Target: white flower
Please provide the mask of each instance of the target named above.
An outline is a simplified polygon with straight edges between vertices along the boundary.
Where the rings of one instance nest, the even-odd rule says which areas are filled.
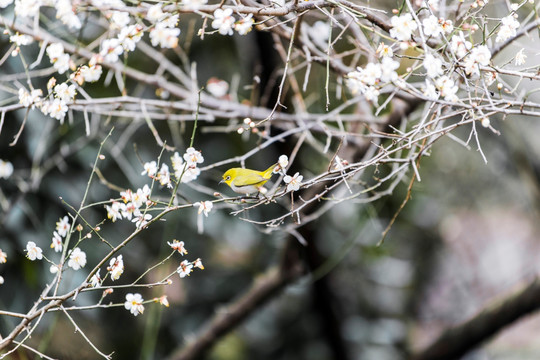
[[[158,45],[163,48],[175,48],[178,44],[178,37],[180,33],[180,28],[171,28],[166,26],[159,22],[150,32],[150,36],[151,42],[154,47]]]
[[[150,161],[152,162],[147,162],[143,165],[144,171],[140,174],[143,175],[148,174],[149,177],[154,177],[157,173],[158,169],[156,161]]]
[[[186,149],[186,152],[183,156],[184,160],[188,163],[188,166],[197,166],[198,163],[202,163],[204,162],[204,158],[201,153],[200,151],[196,150],[192,147]]]
[[[179,274],[180,278],[185,278],[183,277],[189,276],[192,271],[193,265],[189,262],[187,260],[183,260],[185,261],[182,261],[177,269],[177,273]]]
[[[182,5],[183,5],[187,8],[193,10],[197,10],[203,5],[207,4],[208,0],[186,0],[182,1]]]
[[[285,174],[285,170],[289,163],[287,155],[280,155],[277,166],[273,169],[273,173],[278,173],[283,172],[281,173]]]
[[[207,217],[209,213],[212,209],[213,207],[213,203],[210,201],[205,201],[203,202],[197,202],[192,205],[195,206],[199,206],[198,213],[198,214],[205,213],[203,214]]]
[[[41,89],[34,89],[29,93],[26,89],[22,88],[20,88],[18,92],[19,98],[19,103],[23,105],[25,107],[31,107],[33,108],[35,104],[36,104],[42,101],[41,97],[43,93]]]
[[[458,87],[452,79],[447,76],[442,76],[436,80],[435,84],[437,88],[440,92],[440,95],[443,96],[446,101],[457,102],[459,99],[456,94],[458,90]]]
[[[100,269],[98,269],[96,273],[91,277],[90,282],[91,287],[96,288],[101,286],[102,279],[101,278],[100,273]]]
[[[427,79],[426,78],[425,83],[426,83],[423,94],[427,97],[432,100],[436,100],[438,98],[438,94],[434,85]]]
[[[70,267],[74,270],[78,270],[86,265],[86,255],[80,248],[76,247],[71,253],[69,258],[68,265]]]
[[[448,34],[452,33],[453,29],[454,29],[453,24],[454,23],[450,20],[448,20],[440,19],[439,22],[441,26],[444,33]]]
[[[497,34],[496,42],[501,42],[506,40],[516,35],[516,30],[519,28],[520,24],[514,17],[513,15],[509,15],[501,19],[501,26]]]
[[[251,31],[254,23],[254,21],[252,17],[252,14],[249,14],[249,15],[243,18],[242,18],[234,24],[234,29],[241,35],[245,35]]]
[[[70,59],[69,54],[64,53],[64,49],[62,43],[53,43],[47,47],[46,51],[49,58],[55,69],[61,74],[68,70],[70,66]]]
[[[59,220],[56,224],[56,230],[61,237],[66,237],[68,230],[69,232],[70,226],[69,220],[68,216],[65,216]]]
[[[183,173],[181,181],[183,183],[188,183],[196,179],[200,174],[200,169],[196,167],[188,167],[184,173]]]
[[[129,23],[131,19],[130,20],[130,16],[128,12],[116,11],[112,11],[112,15],[110,18],[111,22],[110,27],[112,29],[122,29],[126,27]]]
[[[100,54],[104,59],[105,61],[113,63],[119,61],[119,56],[123,54],[124,49],[119,39],[115,38],[110,39],[105,39],[101,44],[101,49]]]
[[[187,250],[186,250],[184,245],[185,245],[183,241],[173,240],[173,242],[171,243],[167,242],[168,245],[173,249],[177,251],[182,255],[188,254]]]
[[[105,207],[107,211],[107,215],[108,219],[110,219],[114,222],[117,220],[122,219],[122,205],[125,205],[115,201],[110,205],[112,206],[106,205]]]
[[[182,158],[177,151],[171,157],[171,162],[174,172],[175,170],[175,175],[178,179],[179,178],[182,172],[184,167],[184,163]]]
[[[370,85],[375,85],[382,75],[382,72],[380,64],[372,63],[368,63],[363,71],[361,71],[361,79],[365,84]]]
[[[229,87],[229,85],[225,80],[221,80],[215,77],[211,77],[207,82],[207,86],[206,87],[209,93],[216,97],[220,98],[226,95],[228,91]]]
[[[165,15],[162,10],[161,5],[160,3],[156,3],[156,4],[148,8],[147,14],[147,18],[150,22],[155,23],[162,19]]]
[[[10,41],[18,46],[22,46],[27,45],[33,42],[33,38],[31,36],[27,35],[22,35],[18,33],[15,34],[10,36]]]
[[[68,85],[67,83],[64,83],[54,86],[54,90],[56,97],[65,102],[68,102],[73,100],[77,93],[76,90],[76,86],[73,84]]]
[[[296,191],[300,188],[302,180],[303,180],[303,176],[296,172],[294,176],[292,177],[288,175],[284,177],[284,181],[287,185],[287,191]]]
[[[141,25],[131,25],[121,29],[120,33],[118,36],[119,41],[124,49],[124,50],[129,51],[134,51],[137,43],[139,42],[143,35],[143,29]]]
[[[235,21],[234,17],[232,15],[232,9],[228,8],[224,10],[222,9],[216,9],[214,12],[214,19],[212,23],[213,28],[218,30],[221,35],[233,35],[233,28]]]
[[[439,22],[438,18],[433,15],[428,16],[430,17],[424,19],[422,22],[424,34],[427,36],[439,37],[443,30],[439,23]]]
[[[126,300],[124,304],[125,309],[128,310],[135,316],[144,312],[143,299],[141,295],[142,294],[137,293],[133,294],[129,292],[126,296]]]
[[[393,51],[391,47],[382,42],[381,42],[378,47],[376,51],[376,53],[380,58],[387,57],[393,57]]]
[[[392,29],[390,29],[390,36],[398,40],[403,41],[407,41],[411,39],[412,33],[416,30],[418,26],[416,22],[412,18],[412,16],[409,12],[405,14],[400,16],[393,16],[391,19]]]
[[[193,262],[193,266],[202,269],[200,270],[204,270],[204,265],[203,267],[202,260],[199,258],[197,259]]]
[[[472,47],[472,46],[471,42],[467,41],[464,36],[463,32],[460,31],[458,35],[453,35],[451,41],[450,47],[452,51],[456,54],[457,58],[463,58]]]
[[[365,92],[367,87],[366,86],[360,79],[360,72],[356,71],[352,72],[348,72],[346,79],[346,84],[349,89],[353,95],[355,95],[359,93],[363,93]]]
[[[145,202],[147,202],[150,195],[150,189],[148,185],[144,185],[143,189],[139,188],[135,193],[132,194],[132,201],[137,208],[141,207]]]
[[[14,2],[12,1],[14,0],[0,0],[0,8],[5,8]]]
[[[49,268],[50,273],[52,274],[56,274],[59,270],[59,265],[51,264]]]
[[[489,65],[491,55],[490,51],[488,47],[484,45],[480,45],[472,49],[471,53],[466,57],[464,66],[466,74],[471,75],[480,75],[480,70],[478,65],[482,65],[484,66]]]
[[[175,28],[179,21],[179,16],[178,14],[174,15],[166,14],[168,15],[157,24],[157,25],[169,28]]]
[[[373,86],[369,86],[365,89],[364,94],[365,98],[375,104],[377,104],[378,100],[378,97],[380,94],[379,90]]]
[[[470,57],[474,59],[474,61],[481,65],[485,66],[489,65],[491,57],[491,53],[489,49],[486,45],[481,45],[472,49],[470,56]]]
[[[8,262],[7,261],[7,254],[0,249],[0,264]]]
[[[62,44],[60,43],[52,43],[47,47],[46,52],[51,61],[52,62],[64,54],[64,48]]]
[[[131,221],[133,217],[133,216],[137,216],[141,213],[140,212],[137,206],[132,202],[128,202],[123,206],[121,210],[122,216],[124,218]]]
[[[97,65],[89,66],[83,65],[80,69],[80,73],[86,82],[93,82],[98,81],[101,76],[102,72],[102,68],[101,65]]]
[[[39,13],[39,9],[42,4],[42,0],[15,0],[15,15],[22,17],[36,17]]]
[[[427,6],[428,6],[434,11],[438,11],[439,7],[439,1],[441,0],[426,0],[428,1],[424,1],[424,5]]]
[[[326,49],[328,46],[328,40],[330,33],[331,28],[329,23],[324,21],[319,20],[314,23],[311,27],[307,26],[306,29],[308,35],[311,39],[315,45],[322,49]]]
[[[76,15],[73,10],[73,6],[71,0],[55,0],[55,6],[57,13],[56,17],[62,21],[67,26],[72,29],[80,29],[82,25],[80,19]]]
[[[54,250],[55,252],[59,252],[62,251],[62,239],[60,235],[55,231],[54,230],[53,235],[52,242],[50,247],[55,249]]]
[[[438,58],[431,54],[427,54],[423,62],[423,65],[427,72],[428,77],[433,78],[443,74],[442,63],[441,59]]]
[[[283,169],[287,167],[289,162],[288,160],[288,156],[286,155],[280,155],[278,162],[279,166]]]
[[[392,82],[398,79],[398,75],[396,71],[395,70],[399,68],[400,65],[399,62],[394,60],[390,57],[383,57],[380,65],[381,73],[380,78],[381,82]]]
[[[8,161],[3,161],[5,160],[0,159],[0,178],[4,178],[6,179],[10,177],[13,173],[14,169],[12,163]]]
[[[135,223],[137,229],[140,229],[146,226],[149,220],[152,219],[152,216],[153,215],[140,213],[141,214],[136,215],[132,221],[134,223]]]
[[[524,53],[524,49],[522,48],[516,55],[514,59],[515,61],[515,65],[518,66],[523,65],[526,61],[527,56]]]
[[[43,257],[42,253],[42,249],[35,244],[34,242],[30,241],[29,241],[26,246],[27,258],[32,261],[36,260],[41,260]]]
[[[163,186],[172,187],[170,176],[169,168],[167,164],[163,163],[159,172],[156,177],[156,178],[160,183]]]
[[[109,267],[107,267],[107,269],[110,273],[111,274],[111,278],[113,281],[118,280],[121,275],[123,274],[124,268],[124,264],[122,255],[118,255],[118,257],[114,257],[110,260]]]

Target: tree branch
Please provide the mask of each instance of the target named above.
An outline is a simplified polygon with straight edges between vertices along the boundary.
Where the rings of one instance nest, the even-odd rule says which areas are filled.
[[[540,279],[537,277],[526,287],[515,294],[510,295],[497,305],[487,307],[476,316],[462,324],[447,330],[434,342],[423,351],[413,356],[411,360],[446,360],[457,359],[468,352],[476,348],[482,343],[487,340],[505,327],[511,324],[520,318],[540,308]]]
[[[184,360],[199,359],[224,335],[236,327],[264,304],[269,301],[277,295],[288,285],[300,277],[303,273],[304,269],[299,260],[296,251],[298,241],[291,236],[288,241],[284,251],[282,263],[279,267],[275,267],[268,270],[265,274],[255,281],[251,288],[241,297],[225,308],[220,310],[193,341],[187,343],[185,347],[174,353],[168,358],[171,360]]]

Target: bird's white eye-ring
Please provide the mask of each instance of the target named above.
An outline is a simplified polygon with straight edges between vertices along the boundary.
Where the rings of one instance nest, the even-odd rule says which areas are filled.
[[[229,177],[228,175],[225,180],[227,181],[231,179],[230,175]]]

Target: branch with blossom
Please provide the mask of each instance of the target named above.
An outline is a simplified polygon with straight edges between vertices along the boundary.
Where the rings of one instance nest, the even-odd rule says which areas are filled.
[[[469,149],[474,147],[487,163],[489,156],[482,149],[482,136],[501,135],[496,122],[520,116],[539,117],[540,105],[533,86],[525,87],[523,80],[540,81],[538,64],[530,64],[531,47],[516,47],[517,39],[532,35],[539,23],[532,15],[539,7],[531,0],[498,5],[476,0],[447,4],[440,1],[404,1],[400,9],[383,9],[342,0],[225,2],[210,4],[205,0],[187,0],[182,2],[126,3],[116,0],[67,1],[1,0],[3,37],[11,45],[0,60],[0,64],[9,63],[13,73],[3,74],[0,83],[5,99],[0,106],[0,135],[12,137],[11,146],[20,142],[29,122],[47,121],[50,127],[83,128],[78,140],[35,165],[41,172],[18,170],[8,158],[0,159],[0,181],[16,180],[35,188],[45,174],[63,162],[66,153],[74,153],[89,140],[104,142],[110,121],[123,128],[125,138],[118,144],[109,145],[112,154],[124,153],[131,134],[140,128],[150,133],[161,154],[136,165],[118,164],[138,171],[149,183],[131,188],[121,186],[115,197],[86,204],[94,173],[113,190],[112,182],[99,172],[98,155],[79,208],[65,202],[70,214],[59,219],[51,238],[52,255],[43,250],[45,242],[36,240],[26,243],[25,254],[29,261],[48,261],[53,278],[44,286],[42,296],[26,314],[0,313],[22,319],[0,343],[0,349],[11,346],[22,333],[49,311],[84,310],[85,306],[66,308],[65,302],[95,288],[119,289],[168,284],[172,275],[187,278],[195,268],[203,268],[201,260],[182,260],[173,272],[157,283],[104,284],[121,280],[129,261],[120,251],[170,212],[197,210],[197,232],[202,235],[213,214],[223,210],[267,233],[280,232],[292,234],[345,200],[368,204],[391,194],[404,180],[421,181],[419,164],[441,138],[449,138]],[[270,33],[280,66],[271,82],[263,85],[260,74],[221,80],[212,68],[204,70],[212,75],[205,82],[188,54],[192,42],[232,36],[247,45],[253,32]],[[258,155],[278,165],[273,172],[280,177],[260,196],[226,196],[221,188],[208,187],[203,181],[216,179],[215,171],[238,165],[250,168]],[[216,133],[250,148],[235,156],[195,145],[193,139],[197,125],[203,134]],[[163,122],[194,126],[189,147],[166,142],[177,131],[159,126]],[[143,294],[133,291],[112,306],[122,306],[136,316],[144,312]],[[130,223],[132,232],[120,240],[102,236],[101,225]],[[84,281],[63,294],[60,290],[66,272],[80,272],[93,265]],[[98,240],[108,247],[97,262],[86,256],[87,243]],[[249,211],[273,206],[279,214],[260,218],[248,215]],[[263,100],[264,86],[279,89],[271,104]],[[184,241],[171,242],[172,254],[187,255]],[[97,223],[84,212],[99,207],[106,215]],[[297,154],[308,151],[317,157],[319,166],[310,165]],[[6,134],[5,123],[18,125],[15,134]],[[288,144],[288,153],[270,151],[282,143]],[[453,134],[457,128],[466,129],[468,136],[463,139]],[[6,263],[9,255],[0,249],[0,263]],[[184,197],[185,189],[196,193],[197,198]],[[107,92],[94,91],[97,84],[107,87]],[[496,8],[503,16],[487,17]],[[105,292],[95,307],[104,307]],[[511,56],[504,52],[506,48],[515,50]],[[0,276],[0,285],[7,280]]]

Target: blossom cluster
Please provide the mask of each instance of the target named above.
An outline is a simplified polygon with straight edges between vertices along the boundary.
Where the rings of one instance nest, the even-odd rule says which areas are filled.
[[[302,185],[303,175],[300,175],[298,171],[292,176],[286,174],[286,169],[289,163],[288,156],[284,155],[281,155],[278,160],[278,163],[273,172],[276,173],[280,172],[285,175],[283,179],[284,183],[287,185],[286,192],[293,191],[298,191]]]
[[[130,188],[119,193],[123,202],[112,200],[111,205],[106,205],[105,207],[107,211],[107,217],[114,222],[121,219],[126,219],[135,223],[137,228],[141,228],[145,226],[152,217],[152,215],[147,212],[148,208],[154,204],[150,199],[150,195],[151,191],[149,185],[145,185],[133,192]]]
[[[56,252],[61,252],[63,248],[63,238],[67,237],[71,228],[68,217],[65,216],[57,222],[50,247]],[[87,261],[85,252],[78,247],[75,247],[68,252],[69,256],[67,265],[74,270],[78,270],[84,267]],[[26,256],[30,261],[41,260],[44,258],[43,251],[34,241],[29,241],[26,246]],[[51,273],[57,273],[61,268],[61,266],[53,263],[50,268]]]
[[[390,36],[398,42],[392,45],[381,43],[376,53],[381,60],[368,63],[347,74],[346,83],[352,94],[363,94],[367,100],[376,103],[381,89],[385,84],[390,83],[402,88],[406,85],[403,80],[395,71],[400,64],[393,60],[394,51],[399,50],[413,49],[421,54],[419,58],[426,75],[424,90],[424,95],[431,100],[443,99],[449,102],[458,102],[459,83],[463,77],[478,78],[484,68],[490,65],[492,55],[488,46],[483,43],[477,44],[472,43],[472,34],[480,27],[475,24],[464,24],[457,32],[451,20],[436,17],[433,12],[438,10],[438,5],[436,1],[428,1],[427,5],[431,11],[419,11],[416,17],[406,11],[391,18]],[[505,41],[515,36],[520,25],[515,12],[518,8],[518,4],[513,4],[511,14],[501,19],[499,24],[495,42]],[[449,46],[444,46],[437,49],[429,47],[420,48],[415,41],[421,38],[426,40],[433,39],[442,39]],[[525,63],[526,56],[522,49],[515,57],[515,65],[521,65]],[[406,68],[406,74],[412,73],[415,69]],[[477,6],[484,6],[486,2],[481,2]],[[488,86],[494,80],[490,79]],[[463,34],[468,30],[470,34]]]
[[[204,158],[201,152],[190,146],[182,156],[176,151],[171,158],[171,162],[174,173],[173,173],[177,181],[183,183],[188,183],[196,179],[200,174],[200,170],[197,165],[204,162]],[[151,178],[159,181],[161,185],[169,188],[173,188],[170,169],[166,163],[162,163],[160,169],[155,161],[144,163],[144,170],[140,175],[147,175]]]
[[[214,18],[212,22],[212,27],[217,30],[222,35],[233,35],[235,29],[240,35],[245,35],[251,31],[254,23],[253,19],[252,14],[243,17],[237,21],[236,20],[233,15],[233,12],[231,8],[225,9],[216,9],[213,14]]]
[[[377,103],[381,88],[388,84],[397,83],[399,77],[396,70],[399,66],[398,62],[393,60],[391,56],[383,56],[380,63],[369,63],[363,68],[358,66],[356,71],[349,72],[347,75],[346,83],[353,95],[362,94],[366,97],[366,99],[374,103]],[[392,54],[388,50],[385,54]]]
[[[181,279],[190,275],[194,268],[204,269],[201,258],[199,258],[191,262],[187,260],[183,260],[178,267],[176,271]],[[183,241],[173,240],[173,243],[168,242],[168,245],[175,251],[181,254],[182,256],[188,254],[188,252],[185,248],[185,245]]]

